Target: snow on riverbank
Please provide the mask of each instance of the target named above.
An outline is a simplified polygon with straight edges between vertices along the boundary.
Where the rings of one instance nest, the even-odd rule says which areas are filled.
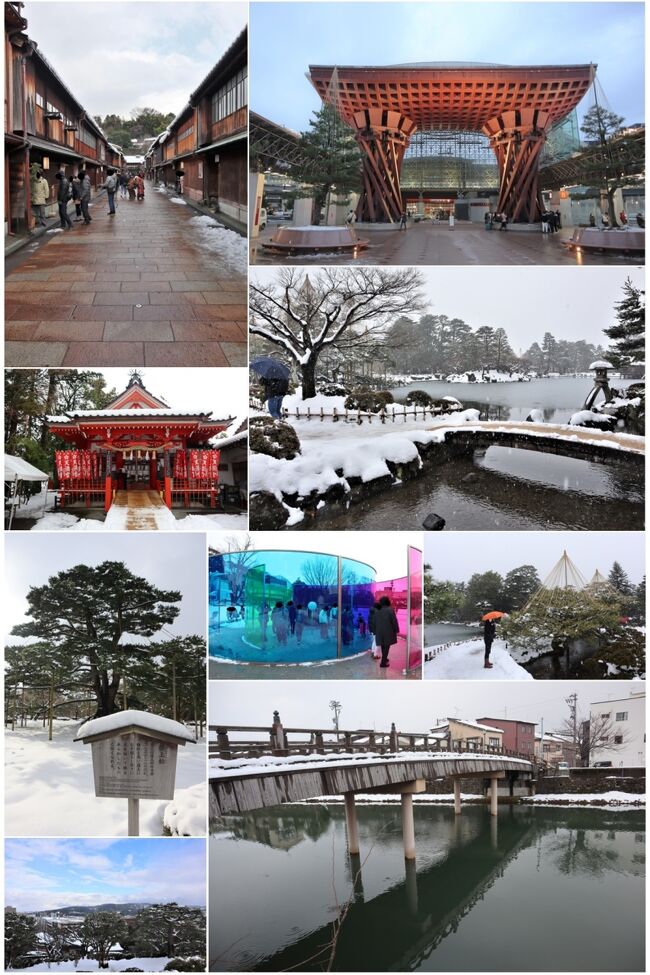
[[[125,799],[95,798],[90,746],[72,741],[80,728],[79,722],[55,720],[52,743],[47,741],[47,731],[40,722],[29,721],[27,727],[5,730],[5,827],[7,835],[24,836],[124,836],[127,832],[127,803]],[[205,741],[178,748],[175,800],[140,800],[140,824],[142,836],[162,836],[166,808],[174,803],[178,806],[177,819],[201,830],[191,835],[205,835],[205,815],[191,817],[192,805],[199,800],[203,811],[206,803],[205,768],[206,754]]]
[[[436,423],[438,430],[426,430],[421,418],[386,424],[357,424],[294,420],[290,421],[301,441],[302,453],[291,460],[282,460],[258,453],[251,453],[251,491],[270,491],[281,501],[282,494],[306,496],[313,491],[321,493],[338,483],[348,490],[347,478],[358,477],[364,482],[392,474],[387,463],[402,464],[420,460],[417,443],[425,444],[444,441],[445,430],[439,428],[447,423],[457,428],[465,423],[477,422],[479,415],[478,410],[467,410],[450,415],[428,420],[426,424]]]
[[[497,639],[492,646],[490,661],[493,665],[492,669],[484,669],[484,643],[481,636],[462,643],[450,645],[438,651],[432,660],[424,662],[424,678],[440,680],[533,680],[532,676],[514,660],[506,648],[505,641]],[[434,647],[426,647],[425,656],[435,649]]]
[[[167,956],[158,958],[149,957],[122,959],[117,960],[111,959],[104,971],[122,972],[128,969],[138,969],[147,973],[162,972],[171,959]],[[99,966],[96,959],[83,958],[76,961],[40,962],[34,965],[19,969],[24,972],[88,972],[98,970]]]
[[[577,805],[646,806],[646,795],[614,791],[602,793],[573,793],[540,795],[524,798],[524,802],[533,804],[552,805]]]

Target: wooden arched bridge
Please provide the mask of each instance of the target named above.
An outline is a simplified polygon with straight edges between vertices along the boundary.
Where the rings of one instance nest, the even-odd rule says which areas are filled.
[[[389,732],[284,728],[277,717],[272,726],[210,726],[210,812],[213,817],[326,796],[340,795],[344,796],[349,854],[359,854],[359,838],[355,800],[357,794],[400,794],[405,859],[415,859],[413,795],[425,791],[427,781],[449,779],[453,784],[455,813],[461,813],[461,782],[463,778],[483,777],[489,784],[490,815],[497,816],[499,780],[506,780],[512,796],[516,785],[523,785],[533,794],[537,768],[531,758],[494,747],[470,748],[467,742],[456,742],[453,747],[431,734],[398,732],[393,724]],[[251,734],[256,738],[244,740],[239,736]],[[309,736],[293,740],[294,735]]]

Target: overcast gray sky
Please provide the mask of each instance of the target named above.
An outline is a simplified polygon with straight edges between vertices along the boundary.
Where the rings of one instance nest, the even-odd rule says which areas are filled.
[[[378,581],[383,581],[407,575],[407,547],[411,545],[422,550],[423,532],[360,532],[322,531],[305,533],[297,532],[250,532],[257,550],[268,549],[313,551],[356,559],[367,563],[376,569]],[[238,537],[241,533],[213,532],[208,534],[209,545],[219,548],[223,537]]]
[[[45,585],[51,576],[79,564],[96,565],[108,560],[123,561],[129,570],[162,588],[182,592],[179,616],[168,629],[175,634],[204,634],[206,618],[206,567],[205,544],[203,534],[162,533],[69,533],[63,541],[57,533],[23,533],[5,536],[5,607],[4,616],[7,635],[13,625],[27,620],[25,613],[28,607],[26,597],[29,587]]]
[[[602,330],[614,322],[615,303],[621,299],[624,282],[628,275],[639,288],[644,288],[644,269],[632,267],[471,267],[419,268],[423,278],[423,292],[428,303],[427,313],[461,318],[474,328],[484,325],[505,328],[515,353],[523,352],[535,341],[541,342],[545,332],[550,331],[559,339],[574,340],[583,339],[596,345],[610,343]],[[251,268],[251,279],[267,284],[277,277],[277,268]],[[304,268],[313,275],[315,267]]]
[[[369,3],[293,2],[289,3],[251,3],[251,109],[291,129],[306,130],[311,112],[317,110],[321,102],[305,75],[309,65],[384,65],[438,61],[498,62],[513,65],[597,63],[602,91],[599,98],[630,123],[644,121],[644,8],[641,2],[580,2],[496,2],[373,2]],[[594,102],[589,92],[578,108],[579,116]]]
[[[151,107],[163,113],[176,113],[188,102],[188,97],[217,62],[247,23],[247,4],[236,0],[225,2],[40,2],[26,2],[23,12],[28,21],[27,32],[73,94],[91,115],[118,114],[126,118],[135,107]]]
[[[554,531],[548,532],[502,532],[497,534],[480,532],[430,533],[425,535],[425,561],[432,566],[435,578],[467,581],[473,573],[494,570],[504,574],[513,568],[525,564],[535,565],[542,580],[548,575],[565,550],[586,579],[590,579],[597,568],[604,574],[608,574],[614,559],[620,563],[634,583],[639,583],[645,572],[645,552],[644,535],[640,532],[596,532]]]
[[[248,412],[248,371],[243,368],[194,368],[174,369],[152,368],[140,370],[144,385],[149,392],[167,402],[171,408],[187,411],[195,410],[212,411],[214,418],[225,418],[229,416],[245,417]],[[126,368],[110,368],[100,370],[109,388],[114,387],[118,393],[122,392],[129,382],[131,370]]]
[[[578,695],[578,712],[588,712],[590,703],[629,696],[630,687],[642,688],[641,682],[585,682],[573,681],[503,682],[465,681],[436,682],[290,681],[211,681],[209,691],[209,723],[253,725],[270,725],[277,708],[285,727],[323,728],[332,727],[332,713],[328,704],[334,699],[343,704],[339,726],[344,730],[365,729],[388,731],[393,720],[401,732],[423,733],[433,727],[437,718],[458,717],[473,719],[480,717],[508,717],[539,722],[543,717],[546,731],[559,726],[568,713],[566,698],[575,691]]]

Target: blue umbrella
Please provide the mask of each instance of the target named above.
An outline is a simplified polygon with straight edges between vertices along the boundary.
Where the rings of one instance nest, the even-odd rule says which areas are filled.
[[[288,367],[278,360],[270,357],[260,357],[250,362],[249,368],[260,375],[264,379],[289,379],[290,375],[290,371]]]

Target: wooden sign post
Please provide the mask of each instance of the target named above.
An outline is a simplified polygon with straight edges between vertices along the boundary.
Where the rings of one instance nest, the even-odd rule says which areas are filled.
[[[196,743],[196,739],[178,722],[142,711],[130,710],[95,719],[83,725],[75,739],[91,746],[96,797],[128,798],[128,836],[139,836],[139,799],[173,799],[175,783],[177,752],[179,745],[184,746],[187,742]]]

